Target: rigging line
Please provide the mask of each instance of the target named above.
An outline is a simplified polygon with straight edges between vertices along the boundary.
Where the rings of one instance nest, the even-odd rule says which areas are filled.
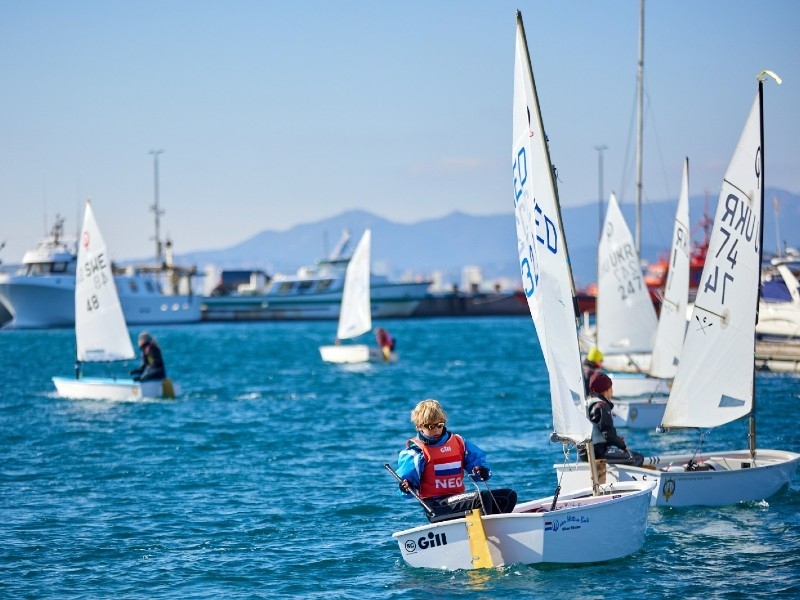
[[[497,501],[496,500],[491,489],[488,484],[488,480],[483,480],[483,482],[492,500],[492,502],[497,510],[498,513],[502,512]]]
[[[486,510],[482,494],[480,488],[476,482],[470,477],[468,477],[473,485],[474,485],[477,491],[478,497],[481,507],[481,511],[484,516],[490,514]]]
[[[677,198],[674,202],[667,174],[656,121],[654,117],[653,105],[649,94],[646,89],[644,92],[646,101],[644,115],[645,123],[649,123],[652,128],[657,154],[666,192],[666,198],[669,202],[672,214],[675,213],[677,206]],[[667,222],[655,217],[653,210],[653,201],[649,194],[643,186],[644,193],[643,204],[647,204],[649,209],[650,215],[654,217],[650,219],[651,227],[654,227],[658,235],[658,238],[662,245],[668,245],[667,240],[671,242],[672,230],[672,221],[669,221],[670,226],[668,232],[664,232],[663,227]]]

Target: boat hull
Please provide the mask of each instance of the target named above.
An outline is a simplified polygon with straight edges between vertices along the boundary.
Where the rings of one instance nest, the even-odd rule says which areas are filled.
[[[265,320],[338,320],[342,297],[342,289],[329,292],[305,292],[282,295],[276,292],[258,295],[250,294],[223,296],[207,296],[202,299],[203,319],[208,321]],[[374,285],[370,287],[371,314],[373,319],[405,317],[411,316],[427,292],[428,283],[392,283],[384,285]]]
[[[3,327],[10,329],[38,329],[75,327],[75,289],[74,276],[45,276],[41,277],[25,276],[7,276],[0,280],[0,299],[13,317]],[[126,322],[130,326],[195,323],[201,320],[202,297],[191,295],[164,295],[152,289],[152,280],[127,276],[114,277]]]
[[[746,501],[757,501],[769,498],[791,481],[800,463],[800,454],[777,450],[757,450],[755,462],[750,457],[749,450],[712,452],[701,461],[694,454],[668,455],[645,460],[656,463],[649,468],[624,465],[606,464],[606,484],[628,483],[632,481],[652,482],[656,484],[652,491],[651,505],[680,507],[691,506],[723,506]],[[590,476],[588,463],[574,463],[566,465],[554,465],[557,478],[563,489],[568,491],[585,487]],[[701,466],[699,470],[686,470],[685,466],[691,459]]]
[[[653,397],[613,399],[614,406],[612,414],[615,427],[621,427],[641,429],[655,429],[661,424],[667,401],[668,396],[657,396]]]
[[[604,364],[603,372],[607,374],[611,379],[613,384],[614,400],[626,398],[636,398],[644,396],[668,396],[671,383],[672,380],[653,377],[647,375],[643,373],[635,373],[607,371]]]
[[[763,372],[792,373],[800,374],[800,341],[790,342],[771,342],[757,341],[756,345],[755,360],[756,369]]]
[[[319,348],[322,360],[325,362],[343,364],[349,364],[371,362],[396,362],[398,357],[396,353],[392,352],[387,361],[379,348],[362,344],[343,344],[337,345],[322,346]]]
[[[563,563],[591,563],[612,560],[633,554],[643,546],[647,527],[647,516],[652,483],[630,482],[619,486],[613,494],[594,496],[587,490],[561,495],[555,509],[551,511],[552,496],[518,505],[512,513],[484,516],[482,520],[492,567],[512,564]],[[474,569],[473,559],[466,518],[425,525],[394,533],[403,559],[409,566],[442,570]]]
[[[118,401],[133,401],[148,398],[173,398],[181,393],[180,386],[168,379],[147,381],[142,382],[123,378],[109,378],[87,377],[78,378],[54,377],[53,382],[56,388],[58,396],[70,399],[84,399]]]
[[[623,427],[645,429],[654,429],[660,425],[666,406],[671,380],[651,377],[641,373],[633,373],[604,371],[611,377],[613,384],[613,399],[614,407],[612,411],[615,427]]]
[[[603,360],[603,368],[612,371],[635,373],[647,373],[650,369],[651,359],[652,355],[647,352],[633,352],[629,353],[619,354],[605,353]]]

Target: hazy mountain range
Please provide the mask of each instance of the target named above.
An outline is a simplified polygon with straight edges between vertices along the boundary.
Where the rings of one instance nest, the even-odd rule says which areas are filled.
[[[365,211],[354,210],[326,219],[296,226],[286,231],[265,230],[231,247],[176,254],[176,263],[197,265],[202,270],[208,265],[229,269],[262,269],[271,275],[278,272],[291,273],[330,254],[345,229],[352,232],[351,250],[366,227],[372,228],[372,269],[398,280],[416,277],[430,278],[435,271],[443,272],[442,282],[447,286],[460,283],[463,266],[479,266],[487,288],[503,278],[516,285],[519,275],[517,264],[515,220],[512,212],[490,216],[474,216],[456,212],[444,217],[407,224],[395,223]],[[565,231],[577,287],[581,287],[595,280],[597,242],[600,225],[600,208],[597,204],[563,209]],[[800,196],[782,190],[768,189],[766,195],[764,240],[765,254],[774,254],[778,246],[777,235],[781,237],[781,246],[800,247]],[[645,204],[642,210],[642,257],[651,262],[669,251],[676,200]],[[690,198],[690,213],[693,241],[703,240],[702,220],[706,199],[698,196]],[[629,202],[622,206],[623,213],[633,231],[635,218],[635,205]],[[779,201],[779,231],[775,224],[774,197]],[[706,209],[712,218],[716,202],[714,197]]]

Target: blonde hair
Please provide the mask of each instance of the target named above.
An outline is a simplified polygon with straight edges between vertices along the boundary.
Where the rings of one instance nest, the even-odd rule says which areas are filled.
[[[447,421],[447,416],[439,402],[433,399],[427,399],[419,402],[411,412],[411,421],[418,430],[423,424],[427,424]]]

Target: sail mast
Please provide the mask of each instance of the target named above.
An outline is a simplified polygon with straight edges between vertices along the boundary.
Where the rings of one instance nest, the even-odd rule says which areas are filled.
[[[759,228],[759,266],[763,260],[763,236],[764,204],[764,132],[763,109],[763,79],[767,73],[761,72],[758,77],[759,126],[760,130],[759,153],[759,159],[756,166],[760,168],[759,187],[759,202],[761,207],[760,211]],[[749,450],[751,458],[755,459],[756,447],[756,384],[755,361],[753,367],[752,405],[749,420]],[[756,285],[756,295],[755,328],[759,319],[759,308],[761,292],[761,285]],[[753,350],[755,353],[756,336],[753,337],[754,346]]]
[[[637,165],[636,196],[636,211],[635,244],[637,253],[641,256],[641,215],[642,193],[643,133],[643,76],[644,54],[644,8],[645,0],[640,0],[639,40],[638,55],[637,82],[637,144],[636,157]]]

